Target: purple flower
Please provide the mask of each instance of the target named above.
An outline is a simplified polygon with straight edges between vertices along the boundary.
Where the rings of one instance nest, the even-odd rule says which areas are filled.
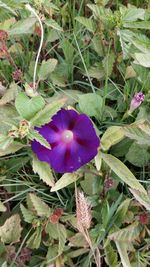
[[[137,93],[136,93],[132,99],[131,102],[130,106],[130,110],[131,112],[135,110],[135,109],[139,107],[144,100],[144,96],[145,97],[143,93],[141,92]]]
[[[96,134],[95,130],[91,121],[85,114],[79,114],[73,110],[69,110],[61,109],[57,114],[53,116],[51,121],[40,128],[35,129],[48,141],[51,146],[51,149],[48,149],[36,141],[34,140],[32,143],[32,150],[37,156],[39,160],[44,161],[50,164],[55,171],[61,173],[72,172],[78,169],[83,165],[87,163],[96,156],[100,141]]]

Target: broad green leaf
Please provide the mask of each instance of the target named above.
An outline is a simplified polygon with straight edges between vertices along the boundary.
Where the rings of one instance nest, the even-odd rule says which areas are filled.
[[[43,217],[47,217],[48,219],[51,213],[49,206],[46,203],[45,204],[43,200],[34,194],[32,193],[30,193],[29,196],[30,199],[36,212],[38,216]]]
[[[91,117],[93,117],[100,118],[102,107],[102,97],[94,93],[89,93],[81,95],[77,96],[79,97],[79,107],[81,111]]]
[[[13,142],[13,138],[7,135],[4,135],[0,134],[0,150],[1,150],[5,151]]]
[[[142,53],[149,53],[150,51],[150,45],[149,38],[142,34],[141,35],[137,35],[135,39],[133,39],[132,43],[133,43],[135,47],[139,49]]]
[[[144,20],[145,10],[145,9],[134,7],[136,6],[129,6],[126,8],[127,7],[122,7],[121,6],[120,11],[122,15],[123,24],[123,26],[125,22],[129,22],[129,23],[137,20],[138,19]]]
[[[58,246],[57,244],[53,244],[53,246],[49,246],[47,252],[46,258],[47,262],[46,261],[47,265],[46,266],[52,267],[56,266],[54,265],[56,261],[56,259],[58,256]]]
[[[142,193],[137,190],[133,189],[129,189],[130,191],[133,195],[135,199],[149,211],[150,211],[150,196],[146,193]]]
[[[124,200],[118,208],[115,215],[115,224],[120,225],[124,222],[126,215],[128,211],[129,205],[131,201],[131,199],[128,199]]]
[[[66,253],[66,256],[70,258],[75,258],[80,256],[84,254],[89,252],[89,249],[87,248],[78,248],[80,249],[73,250],[68,253]],[[112,265],[111,267],[113,267]]]
[[[73,62],[75,50],[71,42],[67,39],[63,39],[60,44],[61,47],[63,51],[65,58],[67,64],[72,64]],[[68,52],[69,50],[69,54]]]
[[[31,248],[32,249],[38,249],[40,245],[41,241],[41,231],[42,233],[41,227],[37,227],[36,230],[31,236],[28,240],[27,243],[27,247]]]
[[[138,222],[137,221],[128,226],[118,231],[113,233],[108,236],[109,239],[115,241],[115,242],[117,241],[126,243],[127,242],[131,242],[138,238],[141,231],[141,227],[140,227]]]
[[[35,217],[32,212],[27,209],[21,204],[20,207],[23,217],[25,222],[30,223],[32,223],[35,218]]]
[[[76,233],[76,234],[68,238],[70,242],[69,245],[69,246],[74,247],[88,247],[89,246],[86,240],[82,234],[80,233]]]
[[[73,183],[79,179],[79,175],[75,173],[65,173],[55,184],[51,189],[51,192],[54,192],[59,190],[71,184],[72,183]]]
[[[5,205],[0,201],[0,212],[5,212],[7,210]]]
[[[58,62],[56,59],[52,58],[50,59],[46,60],[48,61],[43,60],[39,70],[38,76],[39,78],[39,80],[46,80],[48,78],[49,74],[53,72],[56,67],[56,66]]]
[[[124,137],[124,133],[122,127],[118,126],[112,126],[110,127],[109,127],[103,135],[101,139],[101,142],[102,148],[104,151],[108,150],[111,146],[116,144],[120,142]]]
[[[13,82],[14,83],[11,83],[9,88],[8,91],[7,89],[5,93],[0,100],[0,105],[4,105],[8,103],[9,103],[15,99],[18,93],[18,85]]]
[[[0,235],[1,241],[8,244],[13,243],[15,243],[19,241],[20,240],[22,228],[20,224],[20,216],[18,214],[14,214],[16,215],[13,215],[5,221],[4,225],[0,227]]]
[[[59,223],[58,225],[57,223],[57,227],[59,236],[59,241],[58,254],[61,254],[63,251],[65,246],[67,235],[66,229],[64,225]]]
[[[39,132],[33,129],[30,129],[28,135],[27,135],[30,140],[36,140],[38,142],[43,146],[49,149],[50,149],[50,145],[43,136],[38,133]]]
[[[124,59],[128,59],[128,58],[130,55],[130,51],[131,45],[134,35],[134,33],[132,31],[128,30],[120,30],[120,28],[117,32],[117,36],[118,35],[120,39],[120,43],[122,48],[123,56]]]
[[[86,29],[93,33],[94,33],[96,29],[96,24],[95,26],[94,21],[89,18],[83,17],[79,16],[81,17],[76,17],[76,20],[80,23],[86,27]]]
[[[45,103],[44,99],[40,96],[36,96],[32,98],[30,98],[24,93],[22,92],[18,94],[16,98],[15,105],[16,108],[21,117],[23,117],[25,119],[29,120],[33,117],[34,117],[36,113],[43,109],[45,105]]]
[[[132,164],[138,167],[140,167],[144,166],[148,163],[150,159],[150,155],[147,150],[147,148],[142,145],[138,145],[137,143],[133,143],[130,147],[127,154],[125,155],[127,156],[125,156],[128,161]],[[142,154],[142,158],[141,156]]]
[[[3,135],[8,133],[8,129],[9,131],[12,127],[12,125],[14,125],[19,121],[17,120],[18,114],[16,110],[13,106],[9,105],[4,105],[6,106],[0,106],[0,119],[1,123],[0,128],[0,133],[3,134]]]
[[[0,156],[3,156],[14,153],[24,147],[26,147],[24,145],[18,142],[15,142],[15,141],[9,145],[5,150],[0,149]]]
[[[53,239],[58,240],[59,236],[58,226],[56,225],[59,223],[53,224],[49,221],[48,222],[46,225],[45,230],[48,235],[49,235],[50,239]]]
[[[65,98],[60,99],[62,100],[57,100],[52,102],[45,106],[45,108],[36,114],[31,120],[31,124],[34,126],[41,126],[51,121],[52,116],[60,110],[64,104],[66,100]]]
[[[147,91],[148,89],[150,77],[150,74],[149,69],[144,67],[140,65],[134,64],[132,64],[133,67],[137,75],[137,78],[140,83],[142,86],[143,90]],[[146,108],[142,106],[142,107],[139,108]]]
[[[104,248],[105,256],[105,260],[108,266],[111,267],[116,267],[117,265],[117,254],[113,248],[110,241],[107,240],[107,244]]]
[[[42,181],[46,183],[46,184],[50,186],[54,186],[54,180],[49,164],[45,162],[39,161],[36,156],[33,155],[33,161],[32,165],[34,173],[38,173],[39,176]]]
[[[103,159],[106,163],[119,178],[128,185],[132,188],[140,191],[141,192],[145,193],[147,191],[144,188],[135,177],[133,174],[120,160],[109,154],[106,154],[102,153],[102,157]]]
[[[63,28],[53,19],[47,19],[46,21],[45,19],[45,24],[49,27],[50,27],[58,31],[63,31]]]
[[[128,255],[127,250],[128,244],[126,243],[124,243],[116,241],[117,242],[115,242],[120,256],[122,265],[124,266],[122,267],[131,267],[131,266]]]
[[[114,53],[111,52],[111,53],[104,57],[103,62],[102,60],[104,70],[106,77],[111,75],[111,74],[113,70],[113,66],[115,61],[115,57]]]
[[[137,126],[145,133],[150,136],[150,122],[146,121],[142,123]]]
[[[149,68],[150,67],[150,63],[149,60],[147,60],[150,56],[150,52],[148,53],[135,53],[134,56],[135,54],[135,59],[134,63],[137,64],[138,64],[147,68]]]
[[[37,18],[32,16],[33,17],[29,17],[25,19],[20,20],[13,25],[9,31],[9,33],[11,36],[15,36],[20,35],[33,33],[33,27],[35,24],[37,20]]]
[[[150,21],[139,21],[137,22],[125,22],[124,21],[123,26],[127,28],[138,29],[143,29],[150,30]]]
[[[123,130],[125,135],[126,136],[131,139],[136,141],[137,144],[142,145],[150,145],[150,136],[145,133],[140,129],[139,129],[138,125],[134,125],[132,126],[126,127],[125,126]]]

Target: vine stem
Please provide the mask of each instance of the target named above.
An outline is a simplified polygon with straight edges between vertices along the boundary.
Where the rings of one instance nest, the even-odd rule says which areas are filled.
[[[37,68],[38,62],[40,55],[43,44],[44,36],[44,31],[42,23],[40,18],[36,12],[30,5],[31,4],[26,4],[26,8],[32,13],[34,14],[38,21],[40,25],[41,31],[41,38],[39,47],[36,59],[34,68],[33,81],[33,90],[36,90],[36,78]]]

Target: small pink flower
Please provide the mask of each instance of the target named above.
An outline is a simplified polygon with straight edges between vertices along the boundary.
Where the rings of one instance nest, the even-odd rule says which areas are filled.
[[[15,70],[12,74],[13,79],[16,81],[21,81],[22,77],[22,71],[20,69],[16,69],[18,70]]]
[[[131,101],[130,108],[130,112],[132,112],[141,105],[141,104],[144,100],[145,97],[143,93],[141,92],[137,93],[136,93],[132,99]]]
[[[0,30],[0,41],[6,41],[8,38],[8,33],[6,31],[2,30]]]

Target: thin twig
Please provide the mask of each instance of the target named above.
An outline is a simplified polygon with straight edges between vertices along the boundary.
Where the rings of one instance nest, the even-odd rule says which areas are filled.
[[[40,44],[37,55],[34,68],[33,81],[33,90],[36,90],[36,78],[37,68],[38,62],[40,55],[43,44],[44,36],[44,31],[42,23],[40,18],[37,14],[35,10],[28,4],[26,4],[26,8],[32,13],[34,14],[38,21],[40,25],[41,29],[41,37]]]

